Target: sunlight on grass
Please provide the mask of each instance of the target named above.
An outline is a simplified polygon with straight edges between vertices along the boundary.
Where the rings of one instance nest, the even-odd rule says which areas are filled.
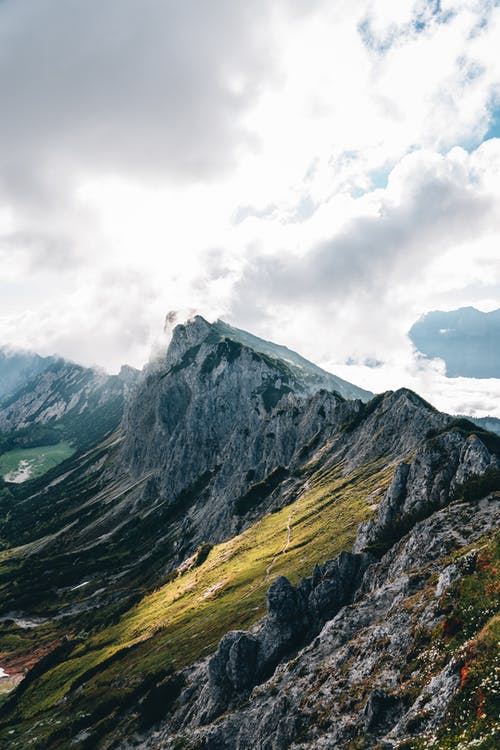
[[[251,627],[265,612],[265,595],[272,579],[284,574],[294,583],[312,572],[314,564],[333,558],[342,550],[351,548],[360,522],[367,519],[373,512],[373,493],[378,490],[381,495],[392,478],[393,468],[378,463],[365,466],[345,478],[339,468],[324,474],[319,472],[311,477],[303,494],[292,504],[264,517],[242,534],[213,548],[202,564],[179,575],[145,598],[116,623],[79,644],[68,659],[44,674],[21,698],[23,718],[38,716],[66,696],[71,701],[71,686],[77,678],[85,685],[78,699],[82,709],[90,708],[112,692],[129,691],[147,675],[161,668],[180,669],[214,650],[219,640],[230,629]]]

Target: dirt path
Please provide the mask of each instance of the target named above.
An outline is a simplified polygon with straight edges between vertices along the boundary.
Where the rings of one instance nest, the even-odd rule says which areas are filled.
[[[286,553],[291,543],[292,535],[292,520],[294,513],[295,513],[302,498],[308,491],[311,488],[308,480],[304,485],[301,495],[292,505],[287,519],[286,528],[286,540],[282,549],[276,553],[268,566],[267,566],[265,575],[261,582],[257,582],[243,597],[243,599],[248,598],[253,592],[257,588],[268,580],[271,574],[271,572],[278,558],[282,555]]]
[[[282,550],[276,553],[276,554],[269,565],[266,569],[266,574],[264,580],[265,582],[269,577],[272,569],[277,559],[282,555],[286,553],[291,543],[292,529],[292,518],[297,509],[300,502],[305,493],[310,489],[309,480],[304,485],[302,493],[292,506],[288,517],[286,526],[287,534],[286,542]]]

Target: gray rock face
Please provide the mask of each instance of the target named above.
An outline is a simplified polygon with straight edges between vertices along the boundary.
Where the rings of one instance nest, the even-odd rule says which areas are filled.
[[[220,643],[217,652],[208,663],[208,673],[210,688],[215,703],[224,705],[228,703],[233,695],[239,695],[249,690],[253,686],[257,669],[257,660],[258,640],[251,634],[244,631],[234,631],[226,634]]]
[[[0,403],[0,432],[10,432],[28,427],[35,423],[45,424],[58,422],[62,420],[78,422],[85,415],[94,413],[96,421],[105,409],[117,411],[116,425],[120,421],[125,398],[133,386],[138,374],[133,368],[123,368],[118,376],[110,376],[103,372],[61,360],[55,360],[21,388]]]
[[[397,697],[380,688],[375,688],[370,694],[363,711],[365,728],[369,732],[379,729],[382,725],[391,723],[392,718],[400,712],[400,702]]]
[[[442,596],[445,591],[450,587],[450,585],[460,578],[461,573],[457,565],[453,564],[446,567],[442,572],[439,577],[438,582],[436,588],[436,596],[438,597]]]
[[[346,399],[359,399],[366,402],[372,398],[373,394],[324,370],[288,348],[262,339],[242,330],[233,327],[219,320],[211,326],[221,337],[226,337],[270,358],[284,362],[290,370],[294,378],[301,386],[303,390],[313,393],[320,389],[336,392]]]
[[[176,326],[166,357],[151,363],[146,369],[124,418],[124,440],[114,473],[128,473],[134,482],[148,475],[148,503],[183,509],[184,539],[190,538],[189,547],[179,550],[179,559],[204,540],[219,541],[238,531],[253,517],[274,506],[273,492],[288,476],[293,486],[292,468],[304,462],[317,444],[321,444],[339,429],[339,425],[354,418],[363,407],[360,401],[345,401],[338,394],[318,390],[323,381],[299,378],[295,369],[236,340],[221,336],[219,329],[198,317],[187,325]]]
[[[359,555],[343,552],[335,559],[315,568],[313,576],[302,580],[296,588],[283,576],[277,577],[270,587],[266,596],[267,613],[254,632],[236,631],[227,633],[221,641],[216,653],[209,659],[206,671],[199,680],[202,688],[194,706],[190,706],[190,713],[203,717],[203,721],[210,721],[248,695],[252,688],[271,675],[279,662],[317,635],[326,621],[352,600],[365,572],[372,560],[368,555]]]
[[[488,496],[477,504],[456,502],[463,483],[498,466],[498,459],[477,436],[447,430],[451,419],[435,412],[408,390],[381,396],[373,407],[359,409],[346,428],[332,432],[330,451],[350,469],[375,456],[373,435],[378,437],[378,450],[400,456],[391,484],[381,501],[375,519],[360,526],[353,553],[345,552],[314,570],[313,575],[293,587],[285,577],[276,578],[267,595],[268,614],[251,633],[237,632],[226,635],[213,658],[187,673],[188,686],[165,727],[143,742],[142,747],[172,748],[187,734],[199,747],[214,748],[347,748],[352,738],[368,732],[372,745],[394,747],[402,738],[438,727],[459,684],[460,664],[452,657],[430,681],[423,680],[417,698],[398,694],[406,680],[405,669],[416,631],[430,631],[444,619],[438,599],[462,573],[446,561],[450,554],[498,528],[500,505],[498,498]],[[433,579],[430,602],[422,595]]]
[[[160,508],[169,518],[169,533],[178,540],[176,565],[192,553],[202,541],[218,542],[244,529],[257,517],[290,501],[300,485],[297,470],[320,448],[328,445],[332,464],[342,462],[346,473],[383,455],[389,460],[414,450],[430,429],[442,430],[451,419],[435,411],[409,390],[388,393],[365,406],[361,401],[346,401],[337,393],[318,389],[329,380],[300,371],[299,362],[271,358],[273,350],[260,345],[263,352],[249,347],[255,337],[239,332],[230,339],[232,328],[220,323],[211,325],[198,316],[186,325],[176,326],[167,354],[151,363],[145,370],[124,417],[124,440],[109,480],[128,474],[131,485],[145,480],[136,507]],[[182,526],[174,532],[175,514],[182,515]]]
[[[400,537],[417,521],[449,503],[468,479],[481,476],[490,470],[497,470],[500,465],[498,457],[489,451],[479,438],[475,435],[465,438],[461,434],[448,432],[427,441],[418,448],[411,462],[403,462],[397,466],[391,485],[381,502],[377,517],[360,527],[355,546],[356,551],[379,548],[384,551],[395,539]]]
[[[344,603],[310,643],[292,661],[281,663],[269,680],[254,688],[248,701],[249,680],[242,663],[257,664],[259,634],[231,633],[223,639],[216,656],[190,673],[184,697],[164,727],[126,747],[171,749],[184,740],[189,747],[232,749],[237,748],[347,748],[354,737],[365,736],[369,747],[396,747],[405,738],[419,736],[438,727],[460,683],[461,661],[452,656],[433,675],[432,662],[428,660],[429,674],[414,675],[411,694],[406,693],[408,654],[412,647],[415,632],[430,631],[444,619],[438,597],[419,596],[436,576],[441,580],[448,575],[444,561],[448,555],[492,532],[499,527],[500,499],[489,497],[477,505],[457,503],[438,511],[419,523],[378,562],[367,568],[353,603]],[[231,682],[226,712],[215,723],[205,704],[213,699],[211,691],[232,673],[245,675],[244,689]],[[283,628],[289,627],[293,597],[291,585],[278,578],[271,597],[283,615]],[[418,573],[414,567],[418,555]]]

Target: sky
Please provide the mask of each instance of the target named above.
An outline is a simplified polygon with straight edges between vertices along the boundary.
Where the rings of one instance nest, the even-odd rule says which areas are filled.
[[[226,321],[288,346],[335,373],[374,392],[408,385],[446,411],[500,415],[500,380],[448,379],[442,361],[418,358],[406,333],[425,311],[472,305],[485,312],[500,306],[500,1],[488,0],[184,0],[0,0],[0,342],[115,370],[124,362],[140,367],[162,340],[165,314],[175,310],[179,321],[195,313]]]

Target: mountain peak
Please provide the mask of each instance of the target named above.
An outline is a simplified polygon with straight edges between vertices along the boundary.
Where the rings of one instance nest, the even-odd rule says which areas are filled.
[[[232,326],[226,322],[219,319],[211,323],[200,315],[195,315],[186,322],[177,325],[173,330],[172,337],[167,353],[167,365],[169,369],[181,363],[195,362],[199,349],[202,345],[213,346],[228,340],[260,356],[279,364],[280,368],[286,367],[298,390],[311,393],[323,389],[336,392],[344,398],[351,399],[369,400],[373,394],[326,371],[287,347],[261,338],[244,330]]]
[[[188,350],[195,346],[199,346],[206,338],[212,329],[212,325],[200,315],[196,315],[183,323],[177,324],[173,330],[171,339],[167,353],[167,360],[172,364],[179,360]]]
[[[492,652],[481,651],[481,663],[494,665],[494,598],[482,607],[493,570],[500,452],[496,438],[438,412],[407,387],[377,395],[367,405],[332,392],[348,385],[289,350],[218,321],[195,317],[175,328],[169,352],[129,391],[119,379],[67,364],[41,374],[20,399],[37,419],[60,417],[52,429],[74,439],[78,451],[52,473],[16,487],[0,486],[4,553],[1,628],[8,641],[1,662],[10,679],[23,681],[2,704],[0,730],[1,747],[23,747],[34,738],[33,749],[68,747],[177,747],[193,736],[207,747],[266,747],[280,736],[282,747],[319,741],[324,747],[351,748],[353,736],[363,737],[364,747],[382,746],[386,736],[407,745],[408,732],[440,731],[448,743],[450,730],[439,717],[456,715],[456,698],[471,705],[471,727],[477,727],[477,684],[460,678],[465,636]],[[114,432],[126,397],[127,405],[120,433]],[[492,714],[485,687],[485,716]],[[490,672],[478,677],[486,687]],[[77,441],[79,427],[88,442]]]

